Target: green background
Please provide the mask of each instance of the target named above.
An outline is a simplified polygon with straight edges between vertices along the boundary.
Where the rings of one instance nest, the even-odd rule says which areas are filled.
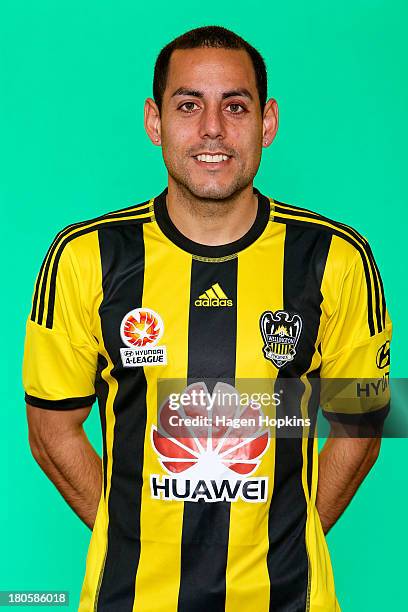
[[[275,143],[264,154],[256,185],[270,196],[317,211],[353,226],[368,238],[381,271],[394,330],[391,371],[394,377],[408,376],[404,349],[407,344],[406,231],[408,109],[406,32],[407,3],[387,0],[345,0],[334,5],[325,1],[193,3],[117,1],[3,2],[0,30],[1,74],[1,186],[3,233],[1,243],[3,268],[1,365],[5,382],[0,446],[2,474],[0,590],[58,589],[71,591],[71,610],[77,609],[90,531],[80,522],[36,464],[29,451],[21,375],[24,328],[35,278],[46,249],[58,230],[68,224],[145,200],[163,189],[166,177],[159,149],[152,147],[143,130],[143,101],[151,92],[152,69],[158,50],[172,38],[190,28],[215,23],[237,31],[259,49],[268,63],[270,93],[280,105],[280,128]],[[328,537],[339,600],[344,612],[398,610],[406,607],[406,584],[407,440],[384,440],[380,457],[352,503]],[[96,404],[85,427],[98,451],[101,444]]]

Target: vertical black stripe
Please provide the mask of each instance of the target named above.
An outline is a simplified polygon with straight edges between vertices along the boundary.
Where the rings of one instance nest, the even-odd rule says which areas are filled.
[[[308,580],[308,556],[305,543],[306,501],[302,483],[302,428],[298,427],[297,437],[276,437],[276,444],[274,488],[269,513],[268,531],[269,535],[269,548],[267,556],[267,563],[270,581],[270,612],[303,612],[306,607]],[[277,417],[293,416],[301,417],[300,402],[306,386],[299,379],[309,368],[315,348],[321,313],[320,305],[322,301],[321,283],[331,240],[331,233],[324,230],[288,224],[286,230],[284,253],[283,288],[283,308],[291,315],[297,313],[302,317],[303,325],[294,360],[281,368],[278,374],[278,385],[284,389],[283,400],[277,409]]]
[[[132,612],[135,593],[135,579],[140,556],[140,520],[144,442],[147,415],[146,398],[147,385],[143,368],[123,368],[120,359],[120,325],[123,318],[128,312],[142,305],[144,273],[144,257],[143,224],[100,228],[99,238],[103,276],[103,300],[99,309],[104,343],[114,365],[112,373],[118,383],[118,389],[113,406],[115,417],[113,445],[113,466],[108,504],[109,516],[107,553],[96,610],[100,612]]]
[[[109,387],[105,380],[101,376],[103,370],[107,367],[108,363],[104,355],[98,354],[98,359],[97,370],[95,380],[95,389],[98,400],[99,411],[102,435],[103,457],[102,459],[103,463],[103,494],[106,498],[107,472],[107,457],[106,434],[106,405]]]
[[[238,260],[235,258],[224,262],[210,263],[192,260],[189,325],[188,366],[188,378],[190,383],[195,378],[206,382],[210,392],[213,388],[212,381],[205,379],[215,379],[234,384],[235,376],[236,346],[236,302],[237,268]],[[178,608],[178,612],[225,612],[226,572],[228,549],[230,513],[230,503],[223,501],[207,503],[200,499],[200,502],[185,502],[184,507],[181,558],[181,575]],[[233,300],[233,307],[201,307],[193,305],[196,299],[218,281],[228,299]]]
[[[320,366],[316,370],[308,374],[307,377],[311,385],[312,390],[308,405],[308,417],[310,420],[310,425],[308,438],[307,455],[307,479],[309,498],[311,497],[312,491],[313,463],[313,456],[314,442],[316,430],[318,412],[320,403]]]

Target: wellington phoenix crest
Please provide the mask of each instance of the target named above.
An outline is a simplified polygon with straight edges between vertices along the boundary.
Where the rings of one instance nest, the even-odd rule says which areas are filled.
[[[287,311],[280,310],[275,312],[267,311],[262,314],[260,320],[260,328],[264,344],[263,350],[265,358],[271,361],[277,368],[281,368],[293,360],[296,354],[296,349],[302,330],[302,318],[297,314],[290,315]]]

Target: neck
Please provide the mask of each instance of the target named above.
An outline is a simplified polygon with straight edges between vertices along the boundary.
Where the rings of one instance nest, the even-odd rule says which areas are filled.
[[[167,200],[167,209],[171,220],[180,232],[192,241],[202,244],[212,246],[227,244],[241,238],[250,228],[254,222],[257,214],[258,204],[257,196],[253,192],[252,183],[230,197],[222,200],[217,200],[197,198],[182,186],[176,183],[169,177]]]

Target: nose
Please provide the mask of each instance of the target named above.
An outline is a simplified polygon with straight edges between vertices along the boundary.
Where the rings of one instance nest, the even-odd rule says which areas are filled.
[[[219,138],[224,138],[225,134],[224,117],[223,119],[222,111],[218,105],[207,105],[201,115],[200,128],[200,136],[203,138],[207,137],[212,139]]]

